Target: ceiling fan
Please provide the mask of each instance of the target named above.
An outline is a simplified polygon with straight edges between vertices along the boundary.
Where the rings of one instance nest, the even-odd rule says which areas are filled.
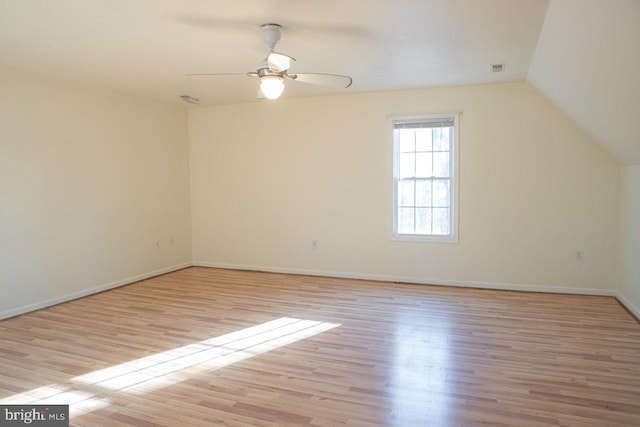
[[[281,95],[284,89],[284,83],[285,79],[311,84],[335,88],[346,88],[352,85],[352,78],[348,76],[343,75],[320,73],[297,73],[293,74],[288,72],[291,65],[295,58],[285,54],[277,52],[274,49],[281,37],[281,27],[279,24],[270,23],[264,24],[260,27],[262,39],[269,49],[268,55],[257,67],[256,71],[245,73],[211,73],[187,74],[190,76],[245,75],[251,77],[257,77],[261,80],[257,98],[277,99]]]

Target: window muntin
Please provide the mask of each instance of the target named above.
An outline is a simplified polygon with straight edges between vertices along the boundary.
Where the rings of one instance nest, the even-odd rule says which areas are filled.
[[[454,241],[456,236],[455,175],[456,168],[455,161],[457,129],[457,115],[431,116],[413,118],[399,118],[393,120],[394,170],[394,235],[398,237],[414,237],[447,241]]]

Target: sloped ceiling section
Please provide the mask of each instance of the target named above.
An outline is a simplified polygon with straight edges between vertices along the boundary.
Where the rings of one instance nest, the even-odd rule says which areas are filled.
[[[640,0],[553,0],[549,4],[547,14],[529,70],[528,80],[592,135],[623,165],[640,164]]]

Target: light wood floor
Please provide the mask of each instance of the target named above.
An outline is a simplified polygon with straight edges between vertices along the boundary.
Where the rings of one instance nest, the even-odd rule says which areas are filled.
[[[475,426],[640,426],[640,324],[612,298],[509,292],[196,268],[190,268],[0,322],[0,403],[71,403],[71,426],[205,426],[218,425],[241,426]]]

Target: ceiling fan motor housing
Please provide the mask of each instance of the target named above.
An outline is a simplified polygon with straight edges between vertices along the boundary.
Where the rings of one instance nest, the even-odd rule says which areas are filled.
[[[262,38],[265,44],[272,50],[274,49],[276,44],[277,44],[281,37],[281,26],[277,24],[264,24],[260,27],[261,33]]]

